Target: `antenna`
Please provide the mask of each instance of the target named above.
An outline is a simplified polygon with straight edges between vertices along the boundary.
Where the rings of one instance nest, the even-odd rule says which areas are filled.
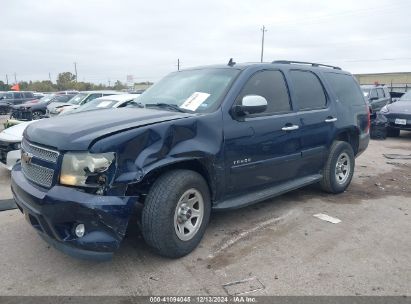
[[[231,67],[235,65],[237,63],[233,61],[233,57],[232,59],[231,57],[227,65]]]

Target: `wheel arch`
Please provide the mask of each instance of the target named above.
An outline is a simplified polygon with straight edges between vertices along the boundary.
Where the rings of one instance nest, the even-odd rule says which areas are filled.
[[[211,200],[214,201],[216,193],[216,182],[214,170],[212,166],[206,161],[202,159],[193,158],[195,159],[186,159],[173,162],[161,165],[150,170],[145,173],[143,177],[139,183],[133,184],[129,184],[127,188],[126,195],[131,194],[136,190],[140,192],[147,194],[155,180],[161,175],[167,172],[174,170],[190,170],[196,172],[202,176],[206,182],[209,189]]]
[[[335,139],[336,140],[344,141],[350,144],[354,152],[354,155],[357,155],[359,150],[359,135],[360,133],[358,129],[354,128],[349,128],[351,129],[344,129],[340,131],[336,134]]]

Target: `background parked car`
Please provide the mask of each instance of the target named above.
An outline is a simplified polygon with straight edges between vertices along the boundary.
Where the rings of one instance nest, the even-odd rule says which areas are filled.
[[[46,113],[47,106],[53,102],[58,103],[67,103],[74,95],[65,94],[63,95],[56,94],[52,94],[42,98],[36,103],[25,103],[21,105],[13,106],[10,117],[11,118],[19,120],[37,120],[43,117]]]
[[[34,121],[27,121],[11,127],[4,130],[0,133],[0,166],[5,168],[11,170],[14,165],[20,160],[21,154],[20,150],[23,133],[26,127]]]
[[[70,110],[78,108],[82,105],[87,103],[92,100],[100,97],[118,94],[124,94],[116,91],[84,91],[86,92],[81,92],[76,95],[66,103],[57,103],[53,102],[47,106],[47,110],[46,115],[52,117],[57,115],[66,110]]]
[[[363,92],[365,98],[370,108],[371,115],[372,114],[378,112],[382,108],[389,103],[390,103],[391,99],[389,91],[387,87],[386,86],[374,85],[361,85],[361,88]]]
[[[7,114],[11,111],[11,106],[14,105],[21,104],[27,101],[36,99],[33,93],[34,92],[29,92],[21,91],[17,92],[13,91],[8,91],[4,96],[2,100],[0,100],[0,114]]]
[[[380,113],[386,117],[388,121],[387,135],[389,136],[396,137],[400,135],[400,130],[406,130],[411,131],[411,91],[405,94],[396,102],[385,106],[381,109]]]
[[[99,110],[111,108],[118,108],[130,106],[134,104],[138,107],[138,103],[134,100],[141,94],[123,94],[119,95],[114,95],[97,98],[77,108],[70,111],[64,111],[59,115],[65,115],[69,114],[82,112],[87,111]]]

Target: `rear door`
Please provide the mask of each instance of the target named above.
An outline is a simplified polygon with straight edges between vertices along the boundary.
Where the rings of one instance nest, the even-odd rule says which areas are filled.
[[[284,182],[295,177],[298,171],[301,159],[301,149],[298,128],[298,120],[291,106],[288,88],[283,73],[279,70],[270,70],[257,71],[249,78],[236,100],[234,104],[239,104],[244,96],[251,95],[263,96],[267,101],[268,105],[266,111],[262,113],[238,117],[234,117],[227,113],[224,119],[224,129],[225,145],[224,149],[228,187],[226,193],[234,195]]]
[[[380,108],[379,102],[379,98],[376,87],[370,90],[369,99],[369,100],[371,107],[373,113],[378,111]]]
[[[335,130],[335,124],[338,119],[335,109],[326,91],[319,74],[312,72],[314,71],[293,69],[289,71],[291,94],[293,102],[294,108],[298,110],[297,115],[300,128],[300,136],[302,152],[302,162],[298,176],[305,176],[319,173],[322,168],[323,168],[327,153],[329,147]]]
[[[381,87],[382,88],[377,88],[378,102],[378,108],[379,110],[383,107],[389,103],[389,95],[386,96],[383,88]]]

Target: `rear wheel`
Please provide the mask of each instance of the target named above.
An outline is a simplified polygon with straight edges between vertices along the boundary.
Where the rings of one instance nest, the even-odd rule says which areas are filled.
[[[387,136],[392,137],[398,137],[400,134],[400,129],[396,129],[388,127],[387,130]]]
[[[335,141],[331,146],[329,155],[325,166],[323,170],[323,175],[322,179],[320,183],[322,189],[327,192],[332,193],[340,193],[346,190],[350,183],[352,179],[354,171],[355,162],[355,158],[353,150],[350,144],[346,142],[342,141]]]
[[[142,213],[142,230],[143,236],[147,243],[158,253],[163,256],[174,258],[182,257],[194,250],[201,240],[203,236],[210,217],[211,207],[209,191],[207,184],[200,174],[189,170],[175,170],[164,174],[157,179],[151,188],[147,196]]]

